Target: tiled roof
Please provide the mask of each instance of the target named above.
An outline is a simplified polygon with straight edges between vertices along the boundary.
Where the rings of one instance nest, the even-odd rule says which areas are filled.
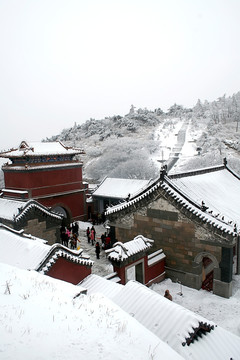
[[[152,181],[150,180],[128,179],[114,178],[110,178],[106,177],[98,187],[93,193],[92,195],[95,196],[111,198],[120,199],[126,199],[130,193],[130,197],[135,196],[136,196],[138,192],[145,188]]]
[[[78,148],[69,147],[65,146],[62,142],[59,141],[55,142],[30,142],[22,141],[18,148],[12,149],[11,150],[0,153],[0,157],[9,158],[16,157],[29,156],[52,155],[60,155],[73,154],[71,155],[83,153],[83,150]]]
[[[151,201],[161,196],[170,200],[171,203],[190,216],[222,233],[228,234],[232,236],[236,235],[240,228],[240,215],[239,211],[240,195],[240,182],[238,177],[227,168],[221,166],[219,167],[197,170],[190,174],[187,173],[175,176],[166,176],[162,179],[159,178],[154,181],[152,185],[146,187],[139,196],[107,209],[105,215],[111,215],[123,211],[128,211],[141,205],[142,201]],[[206,207],[202,206],[204,202]]]
[[[27,213],[28,212],[33,209],[36,209],[48,216],[61,220],[62,216],[51,211],[47,208],[36,201],[34,200],[30,200],[26,202],[22,201],[14,200],[12,199],[0,198],[0,218],[3,219],[14,221],[16,222],[22,219]]]
[[[91,274],[82,281],[79,285],[87,289],[88,296],[89,295],[96,293],[100,293],[107,297],[111,298],[119,293],[123,287],[123,285],[110,280],[107,280],[104,278],[94,274]]]
[[[167,299],[143,285],[134,281],[130,281],[124,286],[119,284],[112,284],[111,281],[95,276],[91,275],[80,284],[87,289],[88,294],[93,294],[98,292],[109,298],[149,330],[170,346],[180,355],[186,359],[199,360],[214,359],[212,360],[229,359],[239,359],[240,340],[239,337],[223,329],[213,322],[208,320],[197,314]],[[114,291],[110,291],[113,285],[114,285]],[[210,331],[204,331],[207,327]]]
[[[145,237],[141,235],[139,235],[132,240],[124,243],[120,242],[116,242],[111,249],[105,250],[105,252],[110,260],[123,261],[128,258],[137,253],[147,250],[152,247],[152,245],[154,241]]]
[[[190,199],[194,199],[200,206],[203,200],[206,207],[206,213],[211,214],[215,217],[217,216],[220,220],[224,218],[225,223],[231,222],[239,224],[240,229],[240,214],[239,210],[240,198],[240,179],[226,168],[222,168],[218,170],[200,173],[200,171],[194,175],[187,173],[182,176],[178,176],[178,174],[170,178],[173,185],[175,186]]]
[[[238,358],[240,346],[240,338],[232,334],[208,320],[172,302],[141,284],[130,280],[112,300],[128,313],[165,342],[169,344],[172,348],[186,359],[213,359],[217,360],[222,359]],[[213,329],[205,334],[201,333],[201,337],[196,335],[196,340],[191,343],[187,347],[186,341],[194,331],[194,329],[198,329],[201,323],[210,325]]]
[[[24,269],[31,269],[43,272],[41,273],[47,272],[56,261],[58,257],[66,258],[76,263],[91,266],[93,265],[93,261],[89,260],[89,256],[85,256],[82,254],[82,250],[78,251],[71,250],[65,247],[60,244],[56,244],[51,246],[46,244],[44,240],[23,233],[23,231],[16,231],[0,223],[0,262],[15,266]]]

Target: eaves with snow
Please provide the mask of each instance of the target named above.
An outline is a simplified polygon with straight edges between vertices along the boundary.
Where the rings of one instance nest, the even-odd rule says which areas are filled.
[[[64,258],[69,262],[90,267],[93,265],[93,261],[91,261],[88,255],[84,255],[82,250],[71,250],[64,246],[57,243],[51,246],[47,244],[44,240],[38,238],[24,233],[22,229],[21,231],[14,230],[0,223],[0,262],[23,269],[30,270],[35,270],[44,274],[47,274],[48,272],[57,261],[60,258]]]
[[[151,180],[128,179],[106,177],[100,184],[98,187],[92,194],[93,197],[111,198],[116,199],[126,199],[129,195],[132,196],[130,197],[135,196],[145,188],[151,183]]]
[[[7,151],[3,151],[0,153],[0,157],[7,158],[24,157],[28,157],[46,155],[63,155],[70,154],[72,155],[85,153],[82,149],[78,148],[68,147],[64,145],[61,141],[53,142],[30,142],[22,141],[18,148],[13,148]]]
[[[109,260],[113,260],[122,262],[123,261],[132,256],[140,252],[146,251],[150,249],[151,248],[154,241],[145,237],[141,235],[136,236],[133,240],[124,243],[120,242],[116,242],[111,249],[105,250],[105,252]]]
[[[62,220],[62,215],[53,212],[49,209],[41,204],[34,200],[24,201],[20,201],[12,199],[0,198],[0,217],[1,221],[6,220],[16,223],[22,219],[32,210],[37,210],[44,215],[53,218],[53,219]]]
[[[137,207],[141,207],[142,203],[147,203],[151,198],[163,197],[169,200],[174,206],[188,214],[189,217],[194,218],[199,222],[207,225],[226,235],[235,236],[240,229],[240,180],[239,176],[235,173],[227,166],[222,165],[209,168],[201,169],[183,173],[171,175],[163,174],[153,182],[145,187],[138,195],[117,205],[107,208],[105,214],[109,217],[116,216],[123,211],[128,212]]]
[[[199,315],[194,313],[167,299],[143,285],[134,281],[129,281],[125,286],[111,282],[96,275],[91,275],[81,282],[81,286],[87,289],[88,294],[100,293],[109,298],[149,330],[170,346],[175,351],[185,359],[202,360],[239,359],[240,338],[222,328],[213,322],[206,319]]]

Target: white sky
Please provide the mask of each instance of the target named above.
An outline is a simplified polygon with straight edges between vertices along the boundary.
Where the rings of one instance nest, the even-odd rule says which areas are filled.
[[[212,101],[225,93],[229,96],[240,90],[240,74],[239,70],[240,56],[239,38],[240,34],[240,0],[66,0],[0,0],[0,117],[1,121],[0,150],[18,145],[23,139],[35,141],[58,133],[63,129],[81,123],[90,118],[99,119],[116,114],[123,115],[129,112],[131,104],[137,107],[152,109],[159,107],[166,111],[175,102],[187,107],[193,106],[199,99]]]

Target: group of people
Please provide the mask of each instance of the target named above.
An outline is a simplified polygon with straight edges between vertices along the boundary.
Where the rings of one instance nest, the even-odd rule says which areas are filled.
[[[101,235],[101,243],[102,241],[101,247],[99,241],[96,241],[96,231],[94,227],[94,225],[91,226],[93,227],[87,227],[86,232],[87,239],[88,243],[91,243],[93,247],[95,244],[95,250],[97,259],[99,259],[101,248],[105,250],[111,247],[111,240],[109,235],[107,235],[106,231],[105,233]]]
[[[91,230],[89,226],[86,231],[86,232],[88,243],[92,243],[92,247],[93,245],[94,247],[95,241],[96,243],[95,248],[96,255],[97,259],[99,259],[100,253],[100,246],[99,242],[96,242],[96,238],[96,231],[93,225],[92,224]]]
[[[77,222],[74,222],[74,223],[67,226],[62,225],[60,229],[60,234],[61,242],[64,246],[69,247],[72,249],[78,249],[78,245],[80,244],[79,235],[79,227]],[[111,239],[109,235],[107,235],[106,231],[105,233],[101,235],[101,246],[99,241],[96,241],[96,231],[94,225],[91,226],[93,227],[87,227],[86,231],[87,239],[88,243],[91,243],[93,247],[94,245],[97,259],[101,258],[100,257],[100,254],[101,248],[105,250],[111,247]]]
[[[62,225],[60,229],[60,236],[62,245],[69,247],[69,245],[71,249],[77,249],[79,240],[78,238],[79,232],[79,227],[77,222],[74,222],[74,223],[67,226]]]

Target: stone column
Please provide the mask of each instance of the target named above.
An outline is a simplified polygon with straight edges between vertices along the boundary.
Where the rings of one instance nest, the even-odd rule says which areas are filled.
[[[232,295],[232,285],[233,263],[233,250],[232,246],[231,248],[222,247],[222,255],[220,264],[220,268],[221,274],[219,274],[220,276],[220,280],[214,280],[213,287],[213,293],[220,296],[227,298],[231,297]]]
[[[236,271],[237,275],[240,275],[240,235],[237,236],[236,245],[236,250],[237,260],[237,264]]]
[[[220,264],[221,272],[221,281],[229,283],[232,281],[233,269],[233,248],[224,248],[223,246],[222,251],[222,256]]]

